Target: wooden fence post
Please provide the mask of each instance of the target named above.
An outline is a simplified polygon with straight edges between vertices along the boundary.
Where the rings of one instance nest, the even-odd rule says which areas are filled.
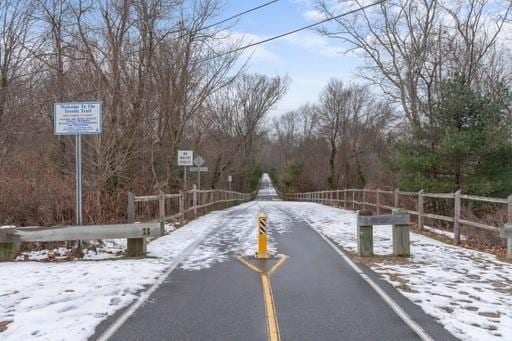
[[[135,196],[132,192],[128,192],[128,196],[127,213],[127,222],[130,223],[134,223],[135,221]]]
[[[367,208],[367,192],[366,188],[363,188],[363,210],[366,210]]]
[[[392,226],[393,244],[393,252],[394,256],[410,256],[410,232],[409,225],[400,225],[396,224]],[[399,208],[397,209],[393,209],[392,214],[404,214],[407,212],[404,210]]]
[[[459,244],[460,242],[460,237],[461,233],[460,228],[460,224],[459,219],[460,221],[461,204],[461,200],[460,196],[461,194],[461,190],[459,190],[455,192],[454,199],[454,227],[453,225],[454,233],[454,240],[455,244]]]
[[[380,215],[380,192],[378,191],[380,191],[377,187],[376,192],[376,209],[377,215]]]
[[[181,189],[179,192],[179,204],[180,222],[183,223],[184,221],[184,195]]]
[[[424,193],[423,189],[418,192],[417,205],[417,210],[418,214],[417,221],[417,227],[421,230],[423,230],[424,226],[423,221],[424,203],[424,199],[423,194]]]
[[[509,224],[512,224],[512,195],[510,195],[507,199],[507,219]],[[512,259],[512,238],[508,237],[510,238],[507,238],[507,258]]]
[[[193,193],[193,205],[194,217],[197,218],[197,185],[195,184],[194,183],[192,191]]]
[[[400,205],[399,200],[399,189],[395,189],[394,194],[394,206],[395,208],[399,208]]]
[[[371,216],[373,212],[367,211],[362,211],[357,213],[357,251],[359,256],[364,257],[373,257],[373,225],[361,225],[360,219],[360,215],[365,216]]]
[[[355,207],[355,192],[356,191],[352,190],[352,208],[354,211]]]
[[[166,214],[165,209],[165,194],[164,192],[160,190],[159,193],[159,215],[161,235],[163,236],[165,232],[165,218]]]
[[[126,255],[129,257],[138,257],[143,256],[146,252],[147,244],[145,238],[127,238],[127,246]],[[132,192],[128,192],[128,208],[127,217],[128,223],[135,223],[135,196]]]

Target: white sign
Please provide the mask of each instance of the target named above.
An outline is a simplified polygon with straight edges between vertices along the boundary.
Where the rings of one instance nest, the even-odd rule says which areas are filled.
[[[178,165],[181,166],[192,166],[193,164],[193,151],[189,150],[178,150]]]
[[[205,162],[205,161],[202,157],[198,155],[194,160],[194,165],[198,167],[201,167]]]
[[[55,103],[54,110],[54,133],[57,135],[68,135],[91,134],[100,134],[102,131],[102,102],[71,102],[69,103]]]
[[[228,177],[228,182],[232,182],[232,177],[230,174]]]
[[[208,167],[189,167],[190,171],[195,172],[193,171],[198,172],[208,172]]]

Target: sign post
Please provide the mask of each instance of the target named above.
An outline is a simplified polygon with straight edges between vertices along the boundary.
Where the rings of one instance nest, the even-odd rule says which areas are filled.
[[[192,166],[193,164],[193,151],[189,150],[178,150],[178,166],[182,166],[185,168],[184,169],[183,190],[186,191],[187,189],[187,166]]]
[[[201,183],[200,179],[200,175],[201,169],[205,162],[205,161],[202,157],[198,155],[194,160],[193,162],[196,167],[193,168],[197,171],[197,179],[198,183],[197,186],[200,191],[201,188],[200,183]],[[206,170],[202,170],[204,171],[207,171],[207,169],[205,166]]]
[[[231,192],[232,188],[232,176],[230,175],[228,177],[229,189]]]
[[[81,139],[81,135],[86,134],[101,134],[102,130],[102,102],[71,102],[67,103],[55,103],[54,108],[54,135],[75,135],[75,155],[76,185],[76,225],[83,225],[82,206],[82,194]]]

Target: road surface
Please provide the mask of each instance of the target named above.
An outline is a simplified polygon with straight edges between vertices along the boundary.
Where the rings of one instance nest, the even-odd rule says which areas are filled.
[[[245,215],[266,212],[269,216],[272,243],[279,253],[288,256],[268,278],[274,315],[270,319],[261,272],[255,270],[244,263],[256,262],[249,257],[245,257],[243,262],[236,258],[240,253],[232,244],[242,242],[221,228],[199,247],[219,250],[224,253],[225,259],[198,270],[179,267],[166,279],[141,307],[134,312],[118,329],[112,330],[112,325],[125,311],[120,311],[99,326],[93,339],[100,337],[105,330],[109,330],[111,340],[344,340],[420,340],[419,336],[393,311],[367,282],[307,222],[294,215],[294,207],[278,201],[264,201],[230,209],[223,219],[232,220]],[[371,278],[417,323],[435,340],[456,340],[430,317],[369,270],[361,266],[367,275]],[[270,336],[269,323],[271,319],[275,320],[278,335]],[[276,258],[266,267],[267,271],[280,259]],[[252,226],[240,226],[240,229],[256,229],[256,224]],[[252,238],[252,234],[243,234],[248,238]],[[272,216],[280,218],[273,221]]]

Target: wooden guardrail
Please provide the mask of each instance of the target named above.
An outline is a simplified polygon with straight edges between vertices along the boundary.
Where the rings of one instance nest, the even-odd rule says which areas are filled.
[[[143,256],[146,252],[146,238],[157,237],[161,236],[160,223],[142,223],[138,224],[89,225],[85,226],[32,227],[8,228],[0,228],[0,261],[6,261],[14,259],[19,250],[21,244],[25,242],[49,242],[79,240],[114,239],[127,239],[127,255],[131,257]]]
[[[306,201],[330,204],[347,209],[360,209],[365,210],[373,207],[378,215],[383,210],[392,210],[396,208],[401,208],[416,218],[418,228],[423,229],[425,219],[431,219],[451,223],[453,227],[454,237],[455,243],[460,243],[461,237],[461,226],[467,226],[494,232],[503,236],[503,225],[506,223],[512,223],[512,195],[507,198],[496,198],[462,194],[460,190],[454,193],[426,193],[422,190],[417,192],[400,191],[399,189],[392,190],[370,189],[345,189],[341,190],[320,191],[301,193],[285,193],[281,195],[284,200],[295,201]],[[461,209],[463,201],[486,203],[490,203],[506,207],[507,215],[506,220],[498,226],[461,218]],[[451,216],[429,212],[425,212],[425,198],[430,199],[441,199],[451,202],[450,209],[454,212]],[[409,197],[415,200],[416,205],[415,209],[408,209],[401,206],[401,199]],[[508,257],[512,259],[512,243],[509,239],[507,250]],[[374,200],[369,200],[369,193]]]
[[[163,232],[165,221],[170,220],[176,220],[183,221],[187,216],[194,217],[212,210],[227,208],[245,202],[255,199],[256,192],[246,193],[218,189],[210,190],[198,190],[195,184],[192,189],[188,191],[180,191],[177,193],[167,194],[161,191],[158,195],[138,196],[130,192],[128,194],[127,217],[129,222],[136,222],[140,216],[145,220],[154,221],[159,221]]]

